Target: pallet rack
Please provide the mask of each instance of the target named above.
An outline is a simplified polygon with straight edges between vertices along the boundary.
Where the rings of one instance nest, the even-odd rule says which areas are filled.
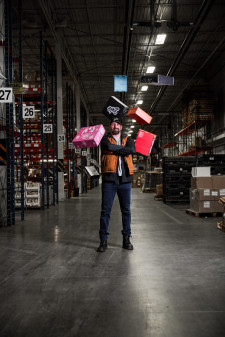
[[[6,151],[7,155],[6,166],[7,184],[6,188],[7,192],[7,226],[15,225],[15,206],[20,205],[21,220],[24,220],[24,208],[26,205],[26,191],[24,187],[27,179],[26,174],[29,164],[34,168],[41,168],[41,174],[38,178],[33,176],[32,180],[40,183],[41,189],[42,209],[50,206],[50,200],[49,189],[51,184],[53,191],[52,204],[54,205],[58,201],[56,164],[57,160],[57,140],[56,96],[56,62],[52,51],[47,42],[43,40],[42,32],[40,32],[40,72],[39,85],[28,83],[28,87],[21,92],[16,92],[13,88],[14,98],[14,103],[6,103],[5,110],[5,125],[3,130],[6,140]],[[11,9],[11,1],[4,1],[5,29],[4,53],[5,59],[5,87],[11,87],[15,84],[20,84],[21,89],[23,82],[23,64],[22,41],[22,1],[18,0],[18,36],[15,51],[12,47],[13,45]],[[23,107],[32,105],[34,110],[39,110],[35,118],[24,119],[23,112]],[[44,133],[44,124],[52,124],[52,135]],[[17,76],[15,76],[15,69],[18,69]],[[14,83],[13,74],[13,68],[15,79],[16,83]],[[50,171],[52,176],[51,182]]]
[[[192,167],[195,166],[195,156],[187,156],[183,157],[163,157],[162,165],[163,171],[163,203],[175,202],[179,203],[182,202],[189,203],[189,189],[191,185],[191,175]]]
[[[175,133],[173,137],[167,142],[161,146],[161,149],[171,149],[176,147],[177,154],[175,152],[171,155],[184,156],[196,156],[201,153],[209,152],[210,153],[212,149],[208,145],[207,147],[205,143],[207,132],[211,127],[214,116],[213,111],[213,107],[214,93],[210,86],[194,86],[189,89],[184,91],[183,96],[183,103],[182,112],[183,110],[182,126],[181,130]]]

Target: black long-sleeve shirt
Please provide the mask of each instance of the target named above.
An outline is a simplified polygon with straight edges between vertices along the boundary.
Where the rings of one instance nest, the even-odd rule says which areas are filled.
[[[101,143],[101,148],[103,153],[104,149],[113,153],[113,155],[121,156],[122,177],[118,177],[118,172],[114,173],[106,173],[102,174],[103,178],[103,183],[104,181],[111,182],[117,182],[119,178],[121,180],[119,181],[123,183],[132,182],[134,176],[129,174],[129,170],[124,161],[124,156],[131,155],[129,154],[133,155],[136,152],[134,142],[132,138],[130,137],[127,138],[127,141],[125,146],[114,144],[112,144],[109,140],[109,138],[113,138],[114,137],[110,134],[103,136]],[[121,144],[122,142],[122,138],[126,137],[122,133],[121,138]]]

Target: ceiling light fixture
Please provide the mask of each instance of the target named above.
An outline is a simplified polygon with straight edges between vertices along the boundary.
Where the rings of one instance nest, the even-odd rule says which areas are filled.
[[[136,120],[134,119],[132,119],[132,122],[136,122]]]
[[[139,100],[138,99],[137,104],[143,104],[143,100]]]
[[[131,128],[135,128],[135,126],[133,125],[131,125]]]
[[[165,34],[158,34],[156,38],[155,44],[161,45],[159,44],[164,44],[165,40],[167,35]]]
[[[147,69],[146,73],[153,73],[155,70],[155,66],[149,66]]]
[[[141,91],[147,91],[148,90],[148,86],[146,85],[147,86],[142,86],[141,89]]]

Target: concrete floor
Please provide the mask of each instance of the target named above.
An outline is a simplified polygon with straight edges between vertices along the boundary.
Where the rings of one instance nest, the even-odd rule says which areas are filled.
[[[0,228],[0,337],[7,337],[141,337],[224,337],[225,333],[225,233],[217,229],[216,224],[221,218],[198,218],[185,214],[185,205],[166,205],[159,201],[154,201],[154,194],[143,193],[138,189],[133,189],[132,209],[133,251],[126,251],[121,248],[121,220],[118,202],[116,199],[112,212],[108,250],[104,253],[97,253],[100,206],[100,188],[98,187],[75,199],[67,200],[45,211],[35,210],[26,212],[24,222],[18,220],[16,225],[10,228]]]

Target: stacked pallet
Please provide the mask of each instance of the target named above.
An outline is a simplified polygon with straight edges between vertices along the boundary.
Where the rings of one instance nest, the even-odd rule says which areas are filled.
[[[212,121],[214,116],[213,110],[214,94],[213,90],[209,87],[205,86],[199,87],[193,87],[189,90],[185,90],[183,97],[183,129],[195,121]]]
[[[225,154],[203,154],[198,156],[198,166],[203,166],[201,167],[210,166],[211,168],[211,175],[225,175]]]
[[[181,157],[163,157],[163,203],[175,202],[179,203],[182,202],[189,203],[189,190],[191,183],[191,171],[193,166],[195,166],[195,157],[191,156],[183,156],[185,157],[179,156]]]
[[[191,175],[192,167],[197,166],[202,167],[211,166],[211,175],[225,175],[225,154],[202,154],[197,157],[193,156],[163,157],[163,200],[165,203],[170,202],[189,202],[189,189],[191,186]]]
[[[142,190],[144,192],[155,192],[156,190],[156,186],[160,184],[161,184],[162,180],[162,173],[158,171],[148,171],[150,172],[145,172],[144,185],[143,183]]]

